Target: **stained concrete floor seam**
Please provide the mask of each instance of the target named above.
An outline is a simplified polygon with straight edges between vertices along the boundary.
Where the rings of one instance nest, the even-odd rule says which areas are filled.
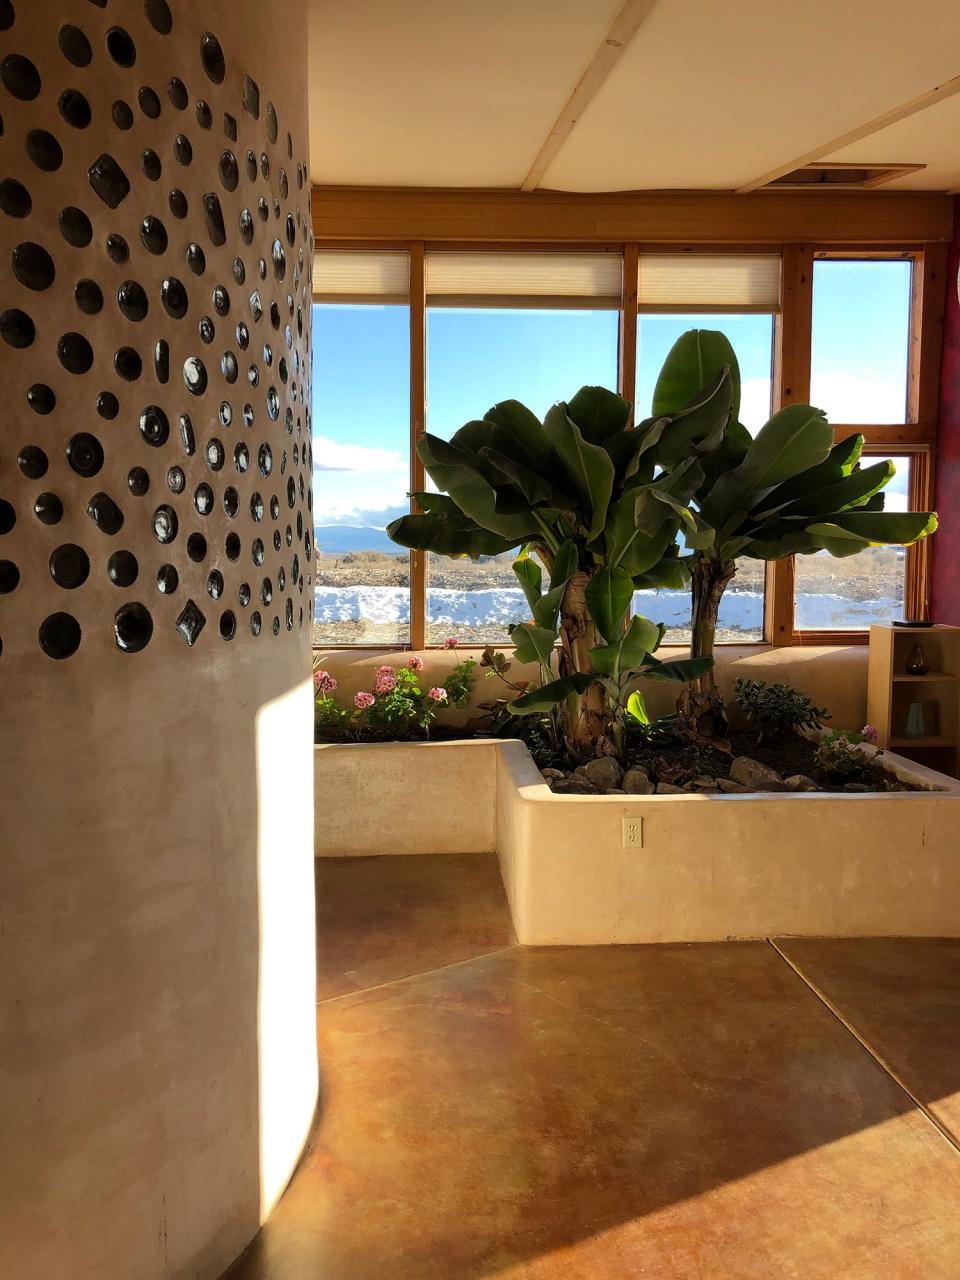
[[[365,995],[406,982],[432,976],[468,965],[478,961],[520,949],[518,943],[468,957],[461,960],[438,966],[430,969],[403,974],[389,980],[369,986],[358,987],[354,990],[334,996],[318,998],[317,1007],[331,1005],[358,996]]]
[[[768,938],[767,942],[804,984],[807,988],[841,1024],[871,1058],[889,1077],[905,1095],[911,1103],[952,1147],[960,1155],[960,1140],[930,1109],[907,1084],[900,1074],[866,1038],[829,997],[781,948],[773,938]]]

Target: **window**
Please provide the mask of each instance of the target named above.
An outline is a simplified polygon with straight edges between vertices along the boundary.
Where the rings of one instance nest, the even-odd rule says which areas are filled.
[[[385,525],[410,510],[409,490],[432,487],[411,447],[411,421],[444,438],[503,398],[519,398],[539,416],[587,383],[628,389],[638,420],[648,416],[658,371],[675,340],[690,328],[720,328],[732,342],[741,366],[741,421],[754,435],[769,418],[773,405],[775,357],[787,398],[799,393],[825,410],[841,436],[860,429],[873,456],[899,450],[898,475],[886,491],[888,507],[929,506],[927,460],[936,414],[937,335],[910,328],[936,312],[946,253],[938,242],[891,252],[813,248],[790,242],[778,252],[614,246],[605,249],[423,248],[418,244],[385,248],[318,249],[314,257],[314,394],[315,644],[436,645],[453,635],[463,644],[508,643],[505,627],[529,613],[512,571],[513,552],[476,561],[411,556],[387,539]],[[717,638],[725,643],[789,642],[794,632],[865,632],[871,622],[923,609],[926,556],[883,546],[840,561],[822,554],[767,565],[743,557],[722,601]],[[635,609],[667,626],[667,643],[683,644],[690,636],[689,590],[638,591]],[[625,260],[636,267],[636,349],[631,316],[622,316]],[[423,300],[410,294],[411,257]],[[813,314],[810,348],[803,341],[804,317]],[[410,397],[424,389],[423,418]],[[631,349],[618,351],[622,333],[631,334]],[[423,321],[425,344],[411,341]]]
[[[824,257],[814,262],[810,402],[823,410],[833,424],[901,424],[907,421],[907,392],[913,261],[909,259],[844,259]]]
[[[772,410],[772,377],[775,315],[780,306],[780,258],[776,255],[641,254],[639,259],[636,390],[637,418],[648,417],[658,374],[673,343],[690,328],[718,329],[728,337],[737,355],[741,376],[740,420],[754,435],[769,418]],[[762,562],[742,559],[721,603],[716,639],[728,643],[754,643],[763,639],[765,567]],[[691,604],[688,590],[637,591],[634,601],[637,611],[667,625],[666,643],[689,642]]]
[[[878,547],[867,549],[847,558],[837,559],[824,552],[796,557],[795,584],[795,629],[802,630],[846,631],[867,630],[872,623],[888,622],[904,616],[907,552],[903,547]],[[885,489],[885,510],[909,510],[910,459],[901,456],[893,458],[897,472]],[[876,459],[866,458],[864,466]]]
[[[407,254],[317,253],[314,268],[313,347],[313,411],[315,564],[314,643],[319,646],[408,643],[410,636],[409,555],[390,541],[384,530],[386,523],[409,510],[410,468],[410,429],[409,308],[407,301]]]
[[[437,254],[427,256],[427,430],[446,439],[470,419],[481,418],[494,403],[509,398],[520,400],[541,418],[555,401],[569,398],[584,384],[616,388],[621,260],[613,255],[497,254]],[[504,627],[529,617],[529,610],[512,571],[514,553],[472,561],[429,556],[426,619],[426,644],[438,644],[451,635],[463,643],[509,643]]]

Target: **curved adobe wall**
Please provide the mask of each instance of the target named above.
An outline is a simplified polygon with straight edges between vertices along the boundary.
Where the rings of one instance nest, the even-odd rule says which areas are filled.
[[[310,620],[310,238],[305,89],[306,17],[303,1],[71,0],[0,0],[0,684],[0,974],[0,1272],[30,1280],[217,1276],[254,1233],[297,1159],[315,1107]]]

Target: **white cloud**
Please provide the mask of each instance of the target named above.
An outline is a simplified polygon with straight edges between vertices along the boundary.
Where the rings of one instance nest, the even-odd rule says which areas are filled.
[[[875,371],[865,369],[858,372],[826,372],[814,375],[811,379],[810,403],[823,409],[833,424],[890,424],[904,421],[905,388],[901,377],[878,377]]]
[[[407,460],[398,451],[349,443],[343,443],[317,434],[314,438],[314,520],[316,524],[349,524],[381,527],[402,510],[408,510],[409,469]]]
[[[744,379],[741,385],[740,421],[754,434],[768,421],[771,411],[771,379]]]
[[[342,443],[321,435],[315,435],[313,439],[314,470],[318,472],[347,472],[408,474],[408,462],[398,451],[349,443]]]

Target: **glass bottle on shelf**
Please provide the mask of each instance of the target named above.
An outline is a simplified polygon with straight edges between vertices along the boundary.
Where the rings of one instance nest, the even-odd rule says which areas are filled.
[[[915,642],[905,662],[905,669],[908,674],[921,676],[927,674],[929,670],[929,663],[922,645]]]

